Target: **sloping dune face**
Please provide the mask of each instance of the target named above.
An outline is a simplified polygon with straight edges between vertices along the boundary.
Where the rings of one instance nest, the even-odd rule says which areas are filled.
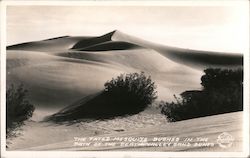
[[[8,58],[7,62],[8,66],[7,75],[7,83],[9,84],[13,83],[17,84],[21,83],[25,85],[30,91],[31,99],[36,105],[50,107],[60,106],[64,106],[81,97],[96,92],[102,88],[104,82],[112,76],[117,75],[122,72],[109,65],[98,62],[94,62],[86,60],[82,60],[57,56],[39,52],[29,51],[8,51]]]
[[[35,104],[36,109],[43,108],[55,108],[59,110],[91,94],[94,94],[103,90],[105,82],[122,73],[128,73],[144,71],[146,75],[150,75],[157,85],[158,99],[172,100],[174,94],[179,94],[186,90],[200,89],[200,79],[202,72],[194,61],[191,67],[181,60],[189,60],[187,56],[183,55],[179,59],[177,54],[178,61],[170,55],[168,50],[166,54],[155,45],[133,37],[124,34],[118,31],[114,31],[99,37],[75,37],[65,36],[57,38],[40,41],[21,44],[7,47],[7,85],[14,84],[18,84],[22,83],[29,91],[29,99]],[[196,58],[193,60],[200,60],[200,58]],[[197,62],[203,63],[203,60]]]
[[[112,36],[112,40],[117,41],[124,41],[129,42],[148,48],[153,49],[162,55],[174,61],[191,67],[196,69],[200,69],[202,70],[211,67],[218,68],[235,68],[242,67],[243,65],[243,55],[238,53],[215,52],[209,51],[195,50],[178,48],[174,47],[171,47],[150,42],[125,34],[121,32],[117,33]]]

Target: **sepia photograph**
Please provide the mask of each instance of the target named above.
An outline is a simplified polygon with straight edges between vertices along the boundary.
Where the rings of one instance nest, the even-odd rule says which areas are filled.
[[[206,1],[201,1],[197,3],[190,1],[145,2],[141,1],[127,2],[108,1],[104,2],[97,1],[81,2],[57,1],[51,2],[41,1],[37,2],[3,1],[1,5],[1,138],[1,152],[4,157],[188,157],[202,157],[205,153],[210,157],[249,157],[249,151],[249,5],[247,1],[214,1],[210,3]]]

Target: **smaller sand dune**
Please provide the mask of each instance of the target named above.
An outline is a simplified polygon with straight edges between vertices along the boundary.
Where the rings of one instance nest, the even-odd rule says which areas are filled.
[[[8,85],[13,83],[16,84],[22,83],[29,91],[29,98],[36,107],[54,107],[61,108],[66,105],[68,105],[82,97],[96,92],[103,88],[103,83],[112,77],[109,76],[116,76],[122,72],[113,67],[107,64],[98,62],[81,59],[69,58],[53,55],[46,53],[31,51],[21,51],[9,50],[7,56],[7,83]]]

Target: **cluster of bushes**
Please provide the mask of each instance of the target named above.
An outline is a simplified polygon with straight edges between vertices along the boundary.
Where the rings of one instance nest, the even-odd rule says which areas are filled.
[[[186,91],[181,94],[179,98],[175,97],[176,101],[170,102],[162,102],[160,105],[162,114],[164,114],[171,121],[177,121],[194,118],[244,110],[243,109],[243,70],[241,69],[232,70],[226,69],[208,69],[204,70],[205,74],[201,78],[201,84],[204,88],[201,90]],[[87,118],[101,119],[106,118],[111,118],[117,116],[130,115],[138,113],[150,105],[157,97],[156,87],[150,76],[148,77],[142,72],[140,73],[136,73],[122,74],[110,81],[107,81],[104,85],[104,91],[97,95],[89,99],[85,99],[81,102],[77,102],[78,105],[73,104],[73,109],[71,108],[55,115],[53,119],[56,120],[63,120]]]
[[[146,76],[144,72],[136,73],[122,74],[104,84],[104,91],[98,94],[81,100],[67,108],[56,114],[52,115],[51,120],[63,120],[87,118],[108,118],[116,116],[128,115],[135,114],[142,111],[154,101],[157,97],[156,87],[150,76]],[[177,121],[199,117],[243,110],[243,70],[241,69],[234,70],[222,69],[206,69],[204,74],[201,78],[201,84],[204,88],[199,91],[187,91],[182,93],[178,99],[175,95],[176,101],[172,102],[162,102],[160,106],[162,107],[161,112],[171,121]],[[26,120],[32,116],[35,107],[26,99],[27,91],[21,86],[16,88],[12,85],[7,91],[7,117],[6,121],[7,127],[7,135],[14,129],[22,124]]]
[[[210,68],[205,70],[204,69],[204,74],[201,79],[202,90],[184,91],[186,92],[181,93],[179,98],[175,96],[175,101],[171,102],[161,102],[160,106],[162,108],[161,112],[171,121],[177,121],[200,117],[226,113],[230,112],[241,111],[243,110],[243,69],[216,69]],[[115,105],[119,105],[118,107],[125,113],[137,113],[143,110],[155,100],[157,96],[155,91],[156,87],[152,81],[150,77],[146,77],[143,71],[141,74],[133,73],[125,75],[123,74],[114,79],[105,83],[105,91],[107,99],[110,97],[112,101],[108,103]]]
[[[23,85],[20,85],[16,87],[13,85],[12,85],[7,89],[6,94],[6,136],[9,137],[13,135],[13,131],[21,125],[22,125],[24,121],[31,117],[35,109],[33,105],[26,99],[28,91],[25,89],[24,89]]]
[[[187,91],[182,93],[180,98],[175,97],[177,101],[168,103],[170,102],[161,103],[162,110],[160,111],[171,121],[177,121],[206,116],[231,112],[239,111],[243,111],[243,70],[241,69],[234,70],[224,69],[210,69],[212,68],[204,70],[205,74],[201,78],[201,84],[204,88],[200,91]]]

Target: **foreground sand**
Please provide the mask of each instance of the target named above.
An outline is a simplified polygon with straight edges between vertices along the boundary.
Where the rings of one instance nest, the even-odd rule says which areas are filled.
[[[242,112],[236,112],[232,113],[211,116],[183,121],[172,123],[168,123],[164,125],[160,125],[134,130],[109,133],[109,134],[100,133],[92,131],[87,131],[86,129],[82,129],[76,124],[68,126],[66,127],[71,130],[63,133],[63,126],[48,126],[49,128],[44,128],[36,129],[41,132],[36,133],[36,136],[31,136],[32,139],[18,140],[20,142],[13,142],[12,149],[9,150],[15,149],[15,143],[19,144],[19,148],[16,148],[16,150],[62,150],[79,151],[77,150],[86,151],[103,151],[107,150],[112,151],[125,151],[129,150],[138,151],[242,151]],[[161,147],[148,146],[146,147],[136,146],[138,147],[130,146],[121,146],[121,142],[118,140],[112,140],[116,138],[123,138],[128,137],[132,138],[147,137],[149,143],[153,143],[152,139],[156,137],[161,138],[166,137],[170,138],[174,138],[178,137],[180,140],[177,142],[181,144],[174,147],[173,144],[169,146]],[[231,147],[225,148],[220,147],[217,141],[219,135],[224,132],[226,132],[233,136],[233,143]],[[26,147],[25,149],[25,144],[31,144],[36,145],[36,139],[53,141],[49,144],[32,147]],[[38,133],[42,133],[49,129],[51,127],[54,131],[57,127],[57,137],[54,135],[47,135],[47,137],[43,137]],[[99,141],[90,141],[90,137],[101,138],[105,138],[109,137],[111,141],[108,141],[109,144],[104,145],[108,142],[105,140]],[[190,141],[191,146],[188,146],[187,141],[185,141],[185,138],[191,138],[194,140]],[[88,146],[79,146],[79,142],[82,143],[92,143]],[[99,146],[94,147],[93,144],[96,142],[100,142],[103,143]],[[74,140],[74,136],[80,139],[87,139],[84,141],[78,141]],[[202,147],[197,146],[193,145],[196,143],[203,143]],[[207,141],[197,141],[197,138],[207,139]],[[25,142],[21,147],[21,141]],[[29,128],[37,128],[35,126]],[[169,143],[169,141],[165,141],[165,143]],[[112,145],[112,143],[116,143],[116,145]],[[78,145],[75,144],[78,142]],[[213,144],[211,147],[211,143]]]

